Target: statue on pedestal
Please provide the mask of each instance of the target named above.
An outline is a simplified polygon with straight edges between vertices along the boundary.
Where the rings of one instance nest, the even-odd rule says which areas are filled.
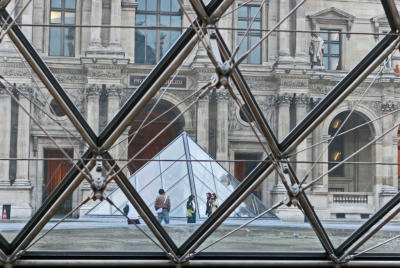
[[[323,67],[323,60],[324,44],[324,40],[319,36],[315,33],[313,33],[309,49],[310,60],[312,68],[316,67],[319,69]]]

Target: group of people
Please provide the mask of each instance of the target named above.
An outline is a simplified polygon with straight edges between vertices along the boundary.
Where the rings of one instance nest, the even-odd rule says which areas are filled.
[[[169,215],[171,204],[170,197],[165,193],[164,189],[159,189],[159,194],[156,198],[154,205],[155,210],[157,215],[157,218],[160,223],[165,222],[165,224],[169,224]],[[186,211],[187,223],[196,223],[196,204],[194,195],[190,195],[186,204]],[[208,218],[218,207],[219,201],[215,193],[209,193],[209,192],[205,194],[207,199],[206,204],[206,209],[205,213]],[[129,205],[129,215],[125,209],[124,210],[125,213],[128,214],[128,218],[130,218],[129,216],[137,217],[137,214],[133,215],[130,213],[133,213],[134,209],[130,207],[131,205],[128,201]],[[128,220],[128,224],[134,224],[140,222],[135,220],[135,222]]]

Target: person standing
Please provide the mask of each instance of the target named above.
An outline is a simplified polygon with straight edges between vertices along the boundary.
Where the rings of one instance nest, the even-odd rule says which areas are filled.
[[[194,195],[190,195],[187,202],[186,207],[187,208],[186,213],[187,219],[187,223],[195,223],[196,221],[196,213],[195,211],[196,207],[195,202],[195,197]]]
[[[219,201],[215,193],[214,192],[211,196],[210,201],[210,205],[211,213],[214,213],[217,208],[218,208],[219,202]]]
[[[209,193],[206,193],[206,200],[207,198],[206,205],[206,216],[209,217],[211,213],[210,198],[211,200],[211,193],[207,192]]]
[[[159,194],[156,199],[154,205],[155,209],[157,213],[157,217],[159,222],[162,223],[163,219],[167,225],[168,223],[169,225],[169,213],[171,206],[171,204],[169,196],[165,193],[164,189],[160,189],[159,192]]]
[[[139,216],[136,210],[130,202],[128,200],[128,203],[127,203],[125,208],[124,208],[124,213],[127,214],[128,220],[127,219],[128,224],[140,224]],[[127,206],[127,209],[125,209],[126,208]]]

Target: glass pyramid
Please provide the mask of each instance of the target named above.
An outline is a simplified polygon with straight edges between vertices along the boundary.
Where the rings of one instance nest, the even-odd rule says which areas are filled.
[[[208,192],[216,194],[221,204],[234,190],[238,186],[240,182],[235,178],[219,164],[184,132],[173,141],[129,178],[130,182],[137,190],[149,208],[153,208],[155,199],[160,188],[163,188],[171,198],[172,208],[171,206],[170,217],[186,217],[186,202],[191,194],[195,195],[196,199],[196,218],[205,218],[206,204],[205,194]],[[254,217],[267,209],[258,197],[252,194],[234,212],[230,217]],[[89,210],[85,216],[103,216],[120,215],[120,213],[106,201],[102,201]],[[108,197],[122,210],[128,201],[121,190],[117,188]],[[268,214],[264,217],[277,218],[272,214]]]

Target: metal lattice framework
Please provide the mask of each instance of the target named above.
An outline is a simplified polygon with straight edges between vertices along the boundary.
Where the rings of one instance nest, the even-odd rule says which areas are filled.
[[[243,58],[239,58],[236,62],[232,60],[238,51],[231,53],[215,25],[224,13],[232,4],[234,0],[213,0],[206,6],[202,0],[194,0],[190,1],[198,17],[183,34],[149,74],[103,131],[97,136],[72,102],[60,84],[5,9],[9,1],[3,0],[0,4],[2,26],[6,25],[10,38],[74,125],[89,148],[81,157],[86,160],[78,161],[75,165],[11,243],[0,235],[0,260],[7,265],[52,265],[65,264],[66,259],[70,265],[151,265],[155,266],[168,265],[267,265],[276,266],[280,265],[331,266],[343,264],[354,265],[400,264],[399,255],[377,254],[367,253],[355,256],[355,251],[369,238],[383,227],[398,211],[391,211],[400,203],[400,192],[396,195],[337,248],[335,248],[310,203],[305,192],[309,185],[303,183],[287,162],[287,158],[306,137],[379,65],[397,48],[399,39],[397,35],[400,29],[400,18],[393,0],[381,0],[392,31],[372,49],[280,143],[271,130],[238,67]],[[233,83],[254,119],[256,127],[267,142],[268,157],[247,177],[224,203],[179,247],[174,242],[164,229],[116,163],[108,151],[129,124],[169,78],[199,42],[203,43],[216,71],[212,81],[204,89],[201,94],[205,95],[213,87],[222,87],[231,92]],[[151,230],[163,249],[165,253],[91,253],[27,252],[26,249],[68,196],[86,179],[90,182],[94,192],[104,190],[105,184],[96,184],[83,170],[92,170],[101,157],[110,176],[122,190]],[[326,253],[292,253],[288,252],[274,253],[196,253],[197,249],[216,229],[261,183],[271,172],[277,172],[287,192],[287,199],[272,207],[296,205],[304,213],[325,249]],[[1,78],[2,89],[7,90],[7,83]],[[210,45],[204,44],[204,38],[207,34]],[[288,16],[302,4],[305,0],[299,3]]]

